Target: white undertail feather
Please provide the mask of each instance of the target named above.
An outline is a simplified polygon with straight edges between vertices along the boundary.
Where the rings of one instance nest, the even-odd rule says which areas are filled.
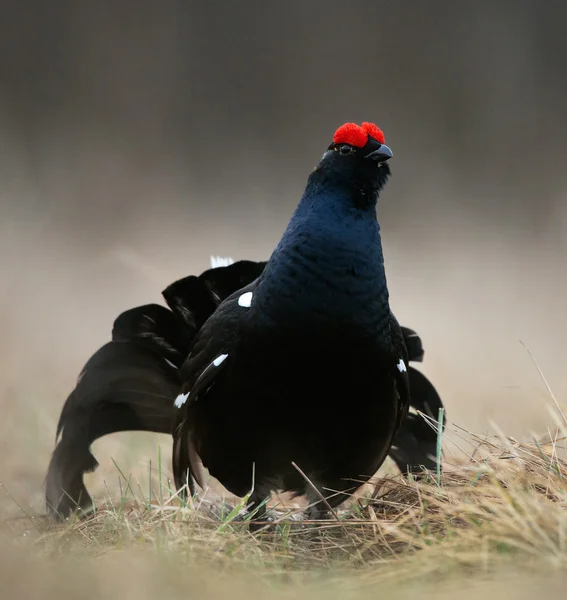
[[[215,256],[211,255],[210,260],[211,268],[215,268],[224,266],[228,266],[234,263],[234,261],[231,257],[227,257]]]

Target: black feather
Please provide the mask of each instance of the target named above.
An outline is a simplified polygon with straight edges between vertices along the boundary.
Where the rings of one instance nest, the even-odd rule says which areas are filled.
[[[111,341],[98,350],[85,365],[73,390],[65,402],[58,422],[56,446],[50,461],[46,478],[46,503],[50,514],[56,518],[65,518],[78,507],[84,512],[91,509],[92,500],[83,482],[83,474],[95,470],[98,464],[90,449],[92,443],[103,436],[120,431],[146,431],[171,434],[176,414],[173,403],[181,388],[180,367],[191,351],[196,335],[221,302],[259,278],[267,262],[239,261],[229,266],[210,269],[198,276],[189,276],[173,283],[164,290],[163,295],[170,310],[155,303],[124,311],[114,322]],[[433,469],[436,465],[426,458],[435,446],[433,430],[420,417],[410,414],[402,424],[390,455],[402,470],[416,471],[419,464]],[[181,474],[175,484],[181,486],[188,480],[191,493],[195,491],[192,477],[199,477],[200,465],[196,464],[196,452],[191,448],[186,422],[177,423],[176,447]],[[436,419],[437,408],[443,404],[433,386],[418,371],[408,368],[412,407],[426,412],[429,403]],[[420,339],[412,329],[401,327],[404,342],[408,350],[408,361],[423,360],[423,351]]]
[[[247,287],[224,299],[199,330],[190,353],[181,370],[183,400],[190,393],[188,402],[180,402],[174,432],[173,468],[177,482],[184,479],[194,460],[178,455],[185,436],[208,471],[236,496],[244,496],[255,481],[250,507],[258,507],[270,492],[278,490],[307,495],[314,503],[311,516],[325,512],[318,495],[326,488],[340,492],[327,501],[332,508],[374,474],[387,455],[394,438],[407,419],[411,393],[408,371],[409,355],[404,338],[411,339],[411,355],[421,361],[423,349],[411,330],[402,330],[390,309],[379,227],[376,218],[376,200],[389,174],[389,168],[366,158],[376,144],[370,140],[366,149],[335,153],[332,145],[309,177],[305,192],[282,238],[260,275]],[[221,368],[214,367],[219,355],[226,359]],[[310,481],[293,466],[298,464]]]
[[[83,475],[96,469],[98,464],[90,449],[93,442],[106,435],[123,431],[144,431],[171,434],[174,414],[173,405],[181,384],[179,369],[189,352],[196,333],[220,302],[231,292],[254,279],[262,270],[265,264],[248,261],[241,261],[230,266],[207,270],[199,276],[188,276],[169,285],[162,293],[169,308],[154,303],[126,310],[117,317],[113,325],[112,340],[95,352],[82,369],[74,388],[63,405],[56,431],[56,445],[48,466],[46,478],[46,505],[49,513],[56,519],[65,518],[77,508],[85,511],[91,508],[92,500],[83,482]]]

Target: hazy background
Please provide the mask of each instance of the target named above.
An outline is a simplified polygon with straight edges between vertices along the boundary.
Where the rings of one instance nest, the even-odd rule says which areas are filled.
[[[259,260],[268,258],[302,192],[308,174],[343,121],[372,120],[382,127],[393,152],[392,177],[379,206],[393,309],[403,323],[419,330],[427,349],[423,369],[438,386],[454,423],[482,431],[494,420],[509,434],[524,436],[553,424],[542,399],[545,389],[520,339],[533,351],[559,399],[567,394],[563,348],[566,336],[567,178],[567,10],[561,1],[335,1],[150,2],[4,1],[0,3],[0,446],[0,480],[25,505],[41,511],[42,480],[52,446],[60,408],[85,360],[108,338],[115,316],[133,305],[160,300],[160,291],[176,278],[208,268],[211,253]],[[144,470],[159,441],[169,463],[168,439],[127,433],[99,443],[100,449]],[[94,477],[100,487],[104,470]]]

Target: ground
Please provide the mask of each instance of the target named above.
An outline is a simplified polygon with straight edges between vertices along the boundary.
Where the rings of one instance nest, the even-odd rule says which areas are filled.
[[[516,598],[531,598],[536,594],[563,598],[567,575],[567,464],[562,460],[567,429],[562,411],[557,410],[557,427],[545,438],[518,441],[501,435],[477,436],[451,425],[440,440],[445,448],[445,472],[432,474],[423,482],[405,479],[391,469],[382,469],[375,482],[342,507],[336,517],[325,523],[308,523],[299,517],[302,506],[272,500],[272,514],[277,522],[262,532],[251,534],[233,498],[222,498],[218,483],[190,503],[181,504],[171,488],[168,462],[160,450],[144,481],[141,477],[133,478],[114,463],[115,480],[96,497],[97,513],[83,520],[74,519],[57,527],[40,514],[33,514],[6,487],[4,491],[18,513],[2,521],[3,541],[0,552],[0,581],[11,597],[24,596],[97,598],[115,595],[144,599],[165,593],[170,597],[229,598],[247,597],[274,598],[364,598],[387,594],[392,597],[473,598],[513,593]],[[453,461],[451,448],[458,449],[459,458]]]

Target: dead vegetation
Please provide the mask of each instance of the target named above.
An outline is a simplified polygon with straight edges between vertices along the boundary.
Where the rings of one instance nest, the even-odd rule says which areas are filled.
[[[109,493],[92,516],[56,527],[41,517],[28,515],[3,523],[12,540],[42,558],[69,557],[100,558],[126,552],[155,554],[194,569],[234,575],[247,573],[262,582],[299,580],[305,583],[324,574],[332,579],[356,576],[356,586],[434,581],[460,574],[488,575],[504,568],[562,571],[567,565],[567,464],[564,459],[566,435],[560,418],[554,434],[541,439],[519,441],[499,435],[476,436],[452,426],[443,433],[446,452],[450,457],[452,445],[469,458],[447,463],[442,474],[431,474],[426,481],[415,481],[392,475],[384,476],[341,507],[336,519],[316,523],[303,520],[298,509],[288,509],[277,503],[271,508],[272,519],[261,533],[250,533],[240,505],[230,505],[217,496],[204,494],[184,505],[172,491],[166,473],[159,472],[159,489],[153,489],[151,497],[136,496],[132,482],[124,476],[118,498]]]

